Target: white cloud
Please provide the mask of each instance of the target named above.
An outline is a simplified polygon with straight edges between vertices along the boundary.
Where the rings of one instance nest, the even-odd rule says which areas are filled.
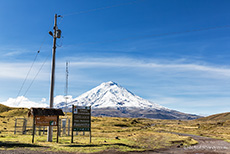
[[[1,104],[11,107],[21,107],[25,108],[38,107],[48,107],[50,106],[46,103],[47,101],[47,99],[46,98],[42,98],[39,102],[30,101],[29,99],[23,96],[20,96],[15,99],[16,98],[10,98],[6,101],[0,102],[0,104]],[[62,95],[59,95],[54,97],[54,105],[62,102],[66,102],[66,97]],[[69,102],[73,101],[73,97],[70,95],[68,95],[67,98],[67,102]]]
[[[44,103],[47,101],[46,98],[41,98],[43,99],[39,102]]]
[[[59,96],[55,96],[54,99],[54,105],[55,105],[62,102],[67,102],[65,101],[69,102],[73,101],[73,100],[72,96],[69,95],[66,97],[62,95],[57,95]],[[67,99],[66,100],[66,98],[67,98]]]
[[[18,96],[20,97],[15,98],[17,99],[13,98],[9,98],[8,100],[4,102],[0,102],[0,104],[1,104],[11,107],[22,107],[26,108],[37,107],[45,107],[49,106],[45,103],[38,103],[31,101],[27,98],[23,96]],[[44,101],[44,99],[41,100]]]

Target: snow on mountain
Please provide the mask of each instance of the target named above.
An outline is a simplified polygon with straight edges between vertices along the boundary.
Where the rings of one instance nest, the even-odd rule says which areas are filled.
[[[131,92],[117,84],[117,83],[110,81],[108,82],[102,83],[102,84],[85,93],[74,99],[71,99],[71,102],[69,101],[68,105],[67,105],[69,109],[74,103],[74,105],[83,106],[90,106],[94,109],[103,108],[133,108],[148,109],[150,108],[160,110],[170,110],[166,108],[157,104],[153,103],[138,96],[137,96]],[[65,104],[62,100],[62,102],[56,105],[57,108],[65,108]]]

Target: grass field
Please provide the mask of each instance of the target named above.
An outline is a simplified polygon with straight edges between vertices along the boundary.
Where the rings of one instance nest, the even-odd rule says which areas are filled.
[[[213,138],[220,139],[230,142],[230,120],[221,120],[217,119],[219,120],[210,120],[206,121],[202,120],[184,121],[181,121],[177,123],[173,122],[169,123],[163,123],[160,125],[154,127],[154,130],[163,131],[168,132],[166,131],[174,132],[191,134],[200,136],[204,136]]]
[[[15,136],[14,131],[15,118],[28,118],[28,125],[32,126],[32,119],[27,117],[27,109],[10,108],[6,108],[0,112],[0,149],[15,149],[19,148],[43,151],[57,151],[80,152],[85,152],[87,153],[107,150],[130,151],[143,151],[181,145],[186,146],[198,143],[190,137],[185,137],[170,133],[171,132],[175,132],[199,135],[212,137],[230,141],[230,121],[200,121],[196,120],[190,121],[168,120],[156,120],[148,119],[128,118],[106,117],[92,117],[92,143],[89,143],[89,133],[86,132],[84,136],[82,131],[74,135],[74,143],[71,143],[71,136],[61,135],[59,138],[59,143],[56,143],[56,131],[54,128],[53,142],[46,142],[47,135],[40,134],[42,135],[35,134],[35,142],[33,145],[32,143],[31,128],[27,127],[27,130],[30,130],[27,135],[23,135],[19,131]],[[68,115],[69,119],[71,116],[69,113]]]

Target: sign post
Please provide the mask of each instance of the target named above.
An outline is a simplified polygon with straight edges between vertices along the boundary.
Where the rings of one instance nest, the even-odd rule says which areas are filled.
[[[59,127],[59,116],[57,116],[57,141],[55,142],[59,143],[58,142],[59,137],[58,139],[59,136],[59,130],[60,132]]]
[[[34,139],[35,129],[35,116],[33,116],[33,128],[32,139],[32,143],[34,143]]]
[[[74,123],[74,105],[72,105],[72,124],[71,137],[71,143],[73,143],[73,131],[74,127],[73,129]]]
[[[73,143],[73,131],[89,131],[90,137],[90,144],[91,142],[91,106],[74,106],[73,104],[72,109],[72,126],[71,139],[71,143]]]

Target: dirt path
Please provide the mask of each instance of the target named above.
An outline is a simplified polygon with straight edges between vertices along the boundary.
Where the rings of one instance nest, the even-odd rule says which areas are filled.
[[[155,151],[156,152],[148,152],[154,154],[160,153],[158,154],[230,154],[230,143],[226,142],[226,141],[204,137],[193,135],[177,133],[174,133],[183,136],[189,136],[198,141],[198,144],[192,146],[186,147],[176,147],[168,149]],[[147,151],[146,153],[148,153]]]

